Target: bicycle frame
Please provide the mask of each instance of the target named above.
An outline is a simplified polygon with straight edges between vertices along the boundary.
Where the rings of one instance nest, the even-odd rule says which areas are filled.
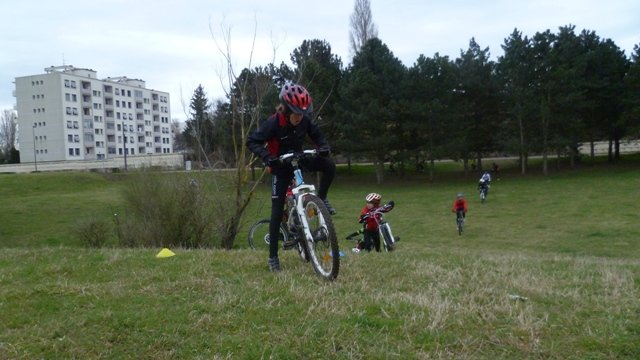
[[[297,210],[297,214],[303,214],[304,212],[303,197],[310,193],[315,195],[315,186],[311,184],[306,184],[304,181],[301,170],[298,163],[299,159],[293,153],[285,154],[280,157],[281,161],[285,161],[291,159],[291,163],[294,168],[294,173],[293,186],[291,187],[292,199],[295,207],[293,208],[289,208],[289,214],[288,218],[291,219],[292,211],[293,209]],[[307,241],[313,241],[308,222],[305,216],[299,216],[305,237]],[[316,155],[316,150],[305,150],[302,154],[311,155]]]
[[[456,213],[456,223],[459,234],[460,235],[462,234],[464,221],[464,214],[463,210],[457,210]]]
[[[290,192],[287,196],[288,214],[285,228],[287,232],[291,232],[291,227],[295,228],[296,237],[290,236],[288,237],[295,240],[303,260],[312,262],[313,267],[317,274],[326,279],[332,280],[337,277],[339,269],[339,251],[337,238],[331,217],[325,203],[315,194],[315,186],[304,182],[299,162],[302,158],[316,156],[318,152],[314,149],[296,153],[288,153],[278,157],[282,163],[290,163],[293,168],[294,177]],[[309,221],[309,216],[318,221],[317,228],[313,229]]]

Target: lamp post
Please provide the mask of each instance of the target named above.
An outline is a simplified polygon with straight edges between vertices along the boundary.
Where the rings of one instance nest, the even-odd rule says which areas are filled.
[[[33,146],[34,158],[35,172],[37,172],[38,171],[37,166],[36,146],[36,142],[35,131],[37,125],[35,122],[33,125],[33,129],[32,133],[33,137]]]
[[[123,142],[124,161],[125,173],[127,170],[127,150],[126,146],[127,140],[125,134],[125,126],[124,122],[122,122],[122,126]]]

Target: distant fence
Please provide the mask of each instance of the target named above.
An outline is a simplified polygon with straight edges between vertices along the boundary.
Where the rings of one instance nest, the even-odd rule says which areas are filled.
[[[631,153],[636,153],[640,152],[640,140],[631,140],[627,141],[620,141],[620,154]],[[604,155],[608,154],[609,148],[609,141],[600,141],[598,142],[594,142],[594,153],[596,156],[600,155]],[[580,153],[584,155],[591,155],[591,143],[582,143],[579,147]]]
[[[121,171],[125,169],[125,161],[124,157],[117,157],[104,160],[55,161],[43,162],[0,165],[0,173],[23,173],[34,172],[37,165],[37,171],[65,171],[69,170],[88,171],[102,171],[106,172]],[[156,167],[167,169],[185,169],[185,162],[182,154],[163,154],[161,155],[137,155],[127,156],[126,163],[127,169],[145,168]]]

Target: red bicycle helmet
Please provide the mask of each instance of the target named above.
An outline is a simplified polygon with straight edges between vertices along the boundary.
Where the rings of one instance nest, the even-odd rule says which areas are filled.
[[[365,198],[367,202],[375,203],[379,203],[382,197],[380,194],[376,193],[370,193]]]
[[[305,115],[313,111],[313,104],[311,96],[304,86],[290,83],[286,83],[282,88],[279,95],[280,101],[287,105],[292,112]]]

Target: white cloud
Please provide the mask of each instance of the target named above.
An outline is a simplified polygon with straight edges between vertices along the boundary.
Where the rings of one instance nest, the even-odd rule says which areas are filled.
[[[327,41],[346,66],[349,60],[349,19],[353,9],[354,1],[332,0],[303,2],[283,0],[246,0],[224,1],[185,0],[180,2],[161,0],[62,0],[54,2],[30,0],[15,2],[3,1],[0,5],[3,20],[0,24],[0,33],[12,35],[0,37],[0,109],[10,108],[16,102],[12,95],[14,78],[43,72],[45,67],[64,63],[96,70],[100,77],[126,76],[145,80],[148,87],[171,92],[172,116],[184,119],[181,96],[187,104],[195,88],[201,83],[212,98],[225,95],[220,85],[225,83],[225,61],[218,46],[225,47],[223,30],[230,30],[229,43],[233,66],[238,71],[245,67],[263,66],[270,62],[290,62],[289,54],[305,40],[316,39]],[[404,64],[411,67],[420,54],[431,57],[436,52],[456,58],[473,37],[482,48],[489,47],[493,59],[502,54],[500,46],[516,27],[530,38],[537,32],[549,29],[554,33],[560,26],[574,24],[578,32],[585,28],[594,31],[603,38],[610,38],[629,55],[634,45],[640,43],[639,2],[620,0],[599,1],[595,0],[540,0],[521,2],[502,0],[487,1],[451,0],[446,2],[429,0],[400,0],[393,2],[372,0],[372,14],[381,39]]]

